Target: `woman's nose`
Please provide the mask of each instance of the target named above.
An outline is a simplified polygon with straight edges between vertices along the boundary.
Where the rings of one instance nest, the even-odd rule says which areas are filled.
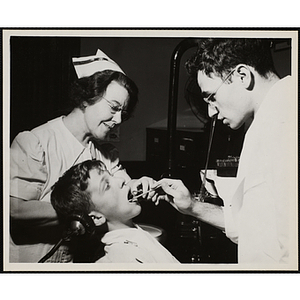
[[[218,109],[213,105],[209,103],[208,108],[208,114],[211,119],[214,115],[215,115],[219,113]]]
[[[113,117],[113,120],[116,124],[120,124],[122,121],[122,111],[119,111],[115,113]]]

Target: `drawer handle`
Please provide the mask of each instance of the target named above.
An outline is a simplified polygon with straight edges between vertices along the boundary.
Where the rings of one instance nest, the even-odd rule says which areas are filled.
[[[195,141],[191,138],[183,138],[183,140],[188,141],[194,142],[192,141]]]

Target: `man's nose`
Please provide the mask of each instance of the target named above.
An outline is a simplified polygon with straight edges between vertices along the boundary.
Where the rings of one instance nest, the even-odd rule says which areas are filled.
[[[120,124],[122,121],[122,113],[123,112],[119,111],[115,113],[113,117],[113,121],[117,124]]]
[[[213,105],[209,103],[208,108],[208,114],[211,119],[214,115],[215,115],[219,113],[218,109]]]

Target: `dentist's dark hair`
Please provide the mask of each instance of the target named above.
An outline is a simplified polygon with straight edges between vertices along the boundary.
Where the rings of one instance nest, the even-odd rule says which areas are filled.
[[[219,75],[221,78],[227,75],[233,68],[239,64],[245,64],[251,66],[263,77],[267,78],[270,73],[276,73],[273,62],[271,51],[272,39],[244,38],[231,38],[227,39],[221,38],[209,38],[200,40],[197,51],[186,63],[186,69],[191,76],[197,76],[197,71],[204,71],[206,75],[210,75],[212,73]]]

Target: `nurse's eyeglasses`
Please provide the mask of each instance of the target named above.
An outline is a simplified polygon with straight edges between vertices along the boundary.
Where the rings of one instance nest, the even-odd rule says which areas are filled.
[[[129,113],[125,110],[123,110],[122,106],[117,104],[115,104],[111,101],[110,101],[102,96],[102,97],[108,104],[111,110],[111,112],[113,115],[119,112],[121,112],[122,121],[124,121],[128,119],[129,117]]]
[[[229,73],[222,82],[216,90],[216,91],[210,94],[206,97],[203,98],[203,99],[206,103],[210,104],[215,101],[214,97],[218,91],[229,78],[234,72],[236,69],[235,67],[234,69],[229,72]]]

